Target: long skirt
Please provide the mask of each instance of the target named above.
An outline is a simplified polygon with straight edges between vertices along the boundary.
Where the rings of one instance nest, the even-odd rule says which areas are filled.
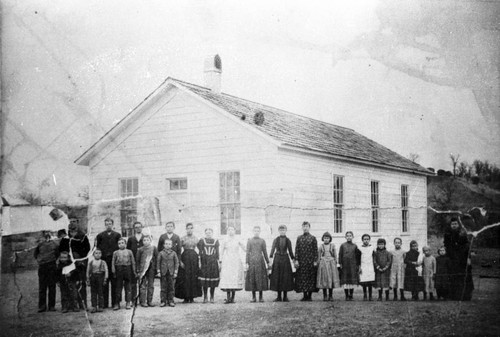
[[[336,260],[332,257],[322,257],[319,264],[317,276],[317,288],[323,289],[327,289],[336,288],[340,287],[340,280],[336,264]]]
[[[199,279],[202,287],[212,287],[214,288],[218,286],[220,278],[219,275],[219,268],[218,261],[215,255],[209,255],[211,256],[206,256],[201,266],[200,274]]]
[[[290,260],[288,254],[282,255],[276,254],[273,262],[272,271],[270,279],[270,289],[273,291],[293,291],[294,287],[293,275]]]
[[[379,289],[389,289],[391,280],[391,274],[389,270],[387,270],[383,272],[381,272],[377,270],[375,276],[375,287]]]
[[[405,270],[404,282],[405,282],[404,286],[404,290],[406,291],[417,292],[424,291],[424,284],[423,279],[422,277],[418,275],[418,271],[412,266],[408,266]]]
[[[317,292],[318,288],[316,287],[317,269],[312,263],[299,263],[299,267],[297,268],[295,282],[295,292]]]
[[[177,277],[175,287],[175,297],[182,299],[187,299],[194,298],[202,296],[202,292],[200,284],[198,277],[199,276],[198,255],[193,249],[188,249],[183,252],[181,256],[181,260],[184,264],[184,268],[179,268],[178,276]]]
[[[269,289],[267,271],[265,263],[263,258],[255,261],[250,261],[246,275],[245,286],[245,291],[264,291]]]

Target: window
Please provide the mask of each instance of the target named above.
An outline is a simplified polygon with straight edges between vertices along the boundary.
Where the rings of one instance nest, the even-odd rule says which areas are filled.
[[[172,191],[176,191],[187,190],[187,178],[174,178],[170,179],[167,179],[169,183],[169,190]]]
[[[219,174],[220,182],[220,202],[221,224],[221,234],[223,235],[227,234],[227,227],[230,225],[234,226],[237,234],[241,234],[241,219],[240,196],[240,173],[236,171],[234,172],[222,172]]]
[[[344,208],[344,177],[335,175],[333,177],[333,197],[334,219],[334,232],[339,233],[343,232]]]
[[[120,198],[127,198],[120,201],[120,208],[121,230],[121,235],[127,237],[133,235],[133,224],[137,219],[137,198],[130,198],[138,195],[138,178],[125,178],[120,180]]]
[[[371,181],[371,202],[372,224],[372,232],[375,233],[379,231],[379,214],[380,210],[379,199],[379,182],[377,181]]]
[[[402,232],[408,232],[409,215],[408,202],[408,185],[401,185],[401,209],[402,228]]]

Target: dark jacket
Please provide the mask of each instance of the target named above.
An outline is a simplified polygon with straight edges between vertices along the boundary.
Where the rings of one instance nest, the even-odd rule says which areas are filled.
[[[102,253],[103,258],[111,258],[114,251],[118,250],[118,240],[122,237],[118,232],[112,231],[109,234],[106,230],[97,235],[96,240],[96,247],[100,249]]]
[[[174,234],[173,234],[170,240],[172,241],[172,250],[175,251],[179,259],[180,259],[181,255],[181,250],[182,246],[180,237],[178,235]],[[166,232],[160,236],[157,247],[160,252],[164,249],[164,241],[169,238],[168,237]]]
[[[87,236],[82,233],[78,233],[75,237],[71,239],[67,237],[62,239],[59,246],[59,253],[65,251],[69,253],[70,251],[70,245],[71,247],[71,251],[75,259],[82,258],[86,257],[90,250],[90,244]]]
[[[58,255],[58,248],[57,243],[51,240],[47,241],[43,240],[37,246],[34,251],[34,256],[38,263],[40,265],[48,263],[55,263]]]
[[[157,268],[162,276],[166,275],[168,271],[172,276],[176,277],[178,272],[179,264],[179,260],[176,253],[170,249],[168,250],[162,250],[159,254],[158,259]]]
[[[138,239],[133,235],[127,239],[127,249],[131,250],[134,256],[134,258],[137,254],[137,250],[141,247],[143,246],[143,241],[144,235],[141,234],[141,236],[140,240],[136,240]]]

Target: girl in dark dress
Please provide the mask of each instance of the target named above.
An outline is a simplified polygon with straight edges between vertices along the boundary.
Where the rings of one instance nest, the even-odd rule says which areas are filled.
[[[175,286],[175,297],[184,299],[184,303],[194,303],[194,298],[202,296],[202,293],[200,283],[198,278],[199,274],[199,257],[195,249],[197,248],[198,241],[197,237],[193,235],[193,224],[189,222],[186,226],[187,235],[181,238],[182,253],[180,266]]]
[[[385,297],[386,301],[389,300],[389,292],[390,280],[392,261],[392,254],[386,250],[386,240],[382,238],[377,240],[377,248],[374,255],[375,273],[375,285],[379,292],[378,301],[382,301],[382,293],[385,289]]]
[[[296,271],[295,288],[296,292],[303,292],[303,297],[300,301],[311,301],[312,292],[317,292],[316,283],[317,272],[316,268],[317,264],[317,251],[318,247],[316,238],[309,233],[310,229],[309,221],[302,224],[303,235],[301,235],[297,238],[295,252],[295,258],[294,262],[296,267]]]
[[[210,287],[210,302],[214,304],[214,295],[215,289],[219,284],[220,277],[219,276],[219,241],[213,238],[212,239],[213,231],[210,227],[205,230],[206,238],[202,239],[198,242],[198,249],[200,257],[200,274],[199,279],[203,289],[204,297],[203,303],[207,303],[208,289]]]
[[[268,281],[267,266],[269,265],[269,261],[267,253],[265,241],[259,237],[261,228],[259,226],[255,226],[253,230],[254,234],[254,237],[248,240],[246,252],[246,261],[248,270],[246,275],[245,290],[248,291],[252,291],[252,298],[251,302],[256,302],[256,292],[259,291],[259,302],[264,302],[263,297],[263,291],[269,290]]]
[[[444,244],[449,261],[450,285],[450,290],[449,295],[451,300],[471,300],[473,288],[472,272],[469,253],[470,247],[466,232],[463,227],[459,218],[455,217],[451,219],[450,228],[444,236]]]
[[[278,229],[280,235],[273,242],[270,256],[271,260],[274,257],[272,264],[272,271],[270,281],[270,289],[273,291],[277,291],[277,298],[273,301],[277,302],[281,301],[288,302],[287,293],[288,291],[292,291],[294,288],[293,276],[291,267],[290,258],[293,260],[294,258],[291,241],[286,236],[287,227],[284,225],[280,225]],[[281,296],[283,291],[283,297]]]
[[[446,254],[446,250],[444,246],[439,248],[438,252],[438,256],[436,258],[436,264],[435,287],[438,301],[440,299],[446,300],[448,296],[449,284],[449,259]]]
[[[352,300],[353,296],[354,286],[358,285],[359,277],[359,273],[360,261],[361,253],[358,248],[357,245],[352,242],[354,236],[352,232],[348,231],[345,235],[347,241],[340,246],[339,255],[339,262],[341,270],[340,281],[341,286],[343,286],[345,294],[346,300]]]
[[[423,280],[418,274],[418,270],[416,269],[419,265],[418,259],[419,257],[418,244],[414,239],[410,243],[410,249],[405,255],[404,261],[405,265],[405,291],[410,291],[412,294],[412,300],[418,300],[418,293],[423,290]]]

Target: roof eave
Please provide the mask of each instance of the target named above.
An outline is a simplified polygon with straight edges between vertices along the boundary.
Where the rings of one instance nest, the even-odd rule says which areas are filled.
[[[379,163],[367,160],[364,160],[356,158],[338,155],[333,154],[321,151],[313,150],[301,147],[288,144],[283,144],[279,147],[285,150],[307,154],[321,157],[326,158],[338,160],[345,161],[358,164],[363,165],[373,166],[385,169],[398,171],[407,173],[416,174],[424,176],[434,176],[435,174],[423,168],[425,171],[414,170],[407,168],[396,166]]]

